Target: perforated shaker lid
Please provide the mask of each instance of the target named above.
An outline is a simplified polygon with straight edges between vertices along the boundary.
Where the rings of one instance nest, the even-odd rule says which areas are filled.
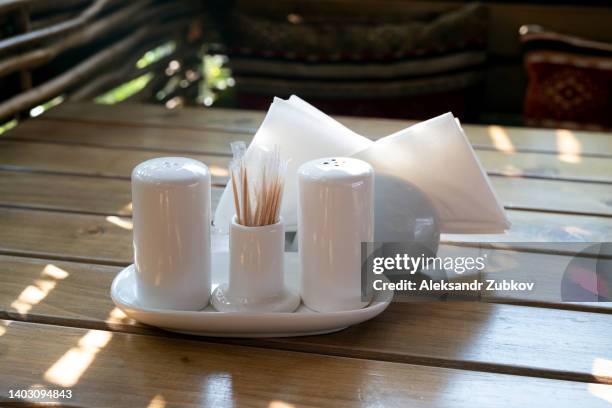
[[[132,182],[138,182],[174,185],[186,185],[195,183],[205,178],[209,177],[209,168],[203,163],[193,159],[181,157],[162,157],[145,161],[137,165],[132,172]]]
[[[305,163],[298,169],[298,176],[300,180],[312,182],[325,183],[349,183],[359,181],[373,177],[374,171],[371,165],[362,160],[345,157],[329,157],[327,158],[316,159]]]

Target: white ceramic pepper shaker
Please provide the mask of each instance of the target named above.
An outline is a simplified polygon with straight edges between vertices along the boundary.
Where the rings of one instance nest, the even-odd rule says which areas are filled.
[[[373,207],[374,173],[373,168],[366,162],[354,158],[335,157],[314,160],[303,164],[298,171],[298,241],[301,264],[301,294],[304,304],[315,311],[324,312],[358,309],[368,305],[361,299],[361,242],[372,242],[374,211]]]
[[[196,160],[178,157],[164,157],[146,161],[135,167],[132,173],[132,195],[134,235],[134,253],[137,282],[137,298],[149,307],[162,309],[185,310],[201,310],[208,304],[211,290],[211,244],[210,240],[211,204],[210,174],[207,166]]]

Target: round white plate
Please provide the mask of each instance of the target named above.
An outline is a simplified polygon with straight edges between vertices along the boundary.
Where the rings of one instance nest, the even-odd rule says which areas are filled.
[[[135,287],[136,282],[134,266],[130,265],[116,276],[111,287],[111,296],[114,303],[128,316],[140,322],[167,330],[177,332],[204,336],[227,337],[280,337],[313,335],[334,332],[368,320],[376,316],[386,309],[393,297],[393,291],[375,292],[375,297],[367,307],[356,310],[322,313],[312,311],[302,304],[294,313],[226,313],[218,312],[210,306],[201,311],[180,311],[149,308],[137,299]],[[213,252],[212,267],[212,290],[227,280],[229,257],[228,252]],[[297,253],[289,253],[285,254],[285,277],[287,286],[296,290],[298,289],[299,258]]]

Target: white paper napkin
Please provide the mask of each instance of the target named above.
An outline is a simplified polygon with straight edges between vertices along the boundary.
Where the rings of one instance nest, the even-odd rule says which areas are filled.
[[[352,156],[369,162],[374,168],[376,176],[387,175],[399,178],[417,187],[426,194],[436,210],[441,233],[489,233],[502,232],[510,226],[503,209],[491,186],[490,182],[458,122],[450,112],[439,116],[417,124],[379,140],[368,148]],[[385,193],[392,198],[392,192]]]
[[[375,169],[376,177],[388,176],[416,187],[426,194],[437,213],[440,231],[446,233],[491,233],[502,232],[510,225],[488,179],[465,136],[457,120],[449,113],[422,122],[374,142],[352,131],[298,97],[293,96],[287,100],[275,98],[263,122],[246,152],[247,158],[254,146],[270,148],[277,144],[283,157],[289,161],[286,176],[285,189],[281,213],[288,231],[295,230],[297,222],[297,168],[307,161],[322,157],[337,156],[352,156],[369,162]],[[231,190],[226,186],[215,214],[215,226],[225,233],[234,212]],[[377,194],[384,194],[389,201],[398,200],[393,205],[402,206],[403,201],[392,192],[377,190]]]

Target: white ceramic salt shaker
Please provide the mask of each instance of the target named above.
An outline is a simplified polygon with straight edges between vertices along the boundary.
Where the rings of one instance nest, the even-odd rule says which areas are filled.
[[[298,169],[298,242],[301,265],[301,296],[304,304],[315,311],[326,312],[359,309],[370,303],[361,299],[361,242],[373,242],[373,213],[374,169],[367,163],[359,159],[337,157],[313,160],[304,164]]]
[[[132,196],[134,235],[134,253],[137,282],[137,298],[149,307],[162,309],[185,310],[195,311],[203,309],[209,302],[211,287],[211,245],[210,238],[211,206],[211,195],[210,174],[207,166],[196,160],[178,157],[164,157],[146,161],[135,167],[132,173]]]

